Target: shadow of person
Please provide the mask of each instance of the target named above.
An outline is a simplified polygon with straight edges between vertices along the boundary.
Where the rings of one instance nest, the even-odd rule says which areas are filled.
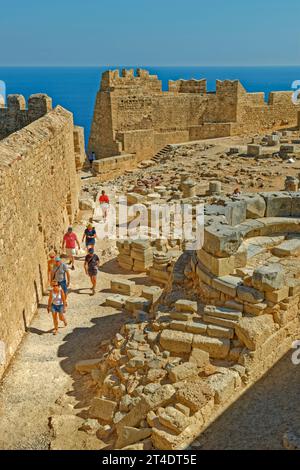
[[[45,331],[39,329],[34,327],[27,327],[27,330],[25,330],[29,333],[35,334],[41,336],[45,334],[49,334],[53,332],[53,328],[49,330]]]

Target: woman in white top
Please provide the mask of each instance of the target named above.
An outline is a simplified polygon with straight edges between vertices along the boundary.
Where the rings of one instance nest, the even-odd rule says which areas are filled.
[[[55,336],[58,332],[58,317],[63,322],[66,327],[67,323],[65,316],[66,306],[66,298],[64,292],[57,282],[54,281],[52,284],[52,291],[50,292],[48,304],[48,313],[52,312],[53,321],[54,325],[54,329],[53,333]]]

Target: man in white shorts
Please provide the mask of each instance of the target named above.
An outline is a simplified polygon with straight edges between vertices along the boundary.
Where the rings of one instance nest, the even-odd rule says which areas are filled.
[[[78,240],[77,236],[73,231],[72,227],[69,227],[67,232],[64,236],[63,239],[62,250],[64,251],[65,247],[66,249],[66,254],[69,260],[69,264],[71,264],[71,269],[73,270],[75,269],[74,262],[75,261],[74,257],[76,254],[76,244],[79,250],[80,248],[80,244]]]

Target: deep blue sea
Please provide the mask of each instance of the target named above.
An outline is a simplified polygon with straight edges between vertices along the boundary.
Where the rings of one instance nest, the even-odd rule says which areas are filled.
[[[100,82],[101,74],[107,67],[0,67],[0,80],[5,81],[7,94],[16,93],[22,94],[27,98],[32,93],[46,93],[53,98],[54,105],[60,104],[74,113],[75,123],[85,127],[86,144],[88,137],[93,113],[94,101]],[[215,79],[239,79],[246,89],[253,92],[262,91],[266,93],[266,98],[270,91],[291,90],[292,81],[300,80],[300,66],[296,67],[210,67],[206,66],[184,67],[153,67],[141,66],[146,68],[153,74],[157,74],[163,83],[163,89],[167,91],[168,80],[195,78],[207,78],[209,91],[215,91]],[[121,68],[123,67],[108,67],[110,68]]]

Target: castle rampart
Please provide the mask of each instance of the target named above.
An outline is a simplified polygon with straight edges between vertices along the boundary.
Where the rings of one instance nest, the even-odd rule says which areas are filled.
[[[267,103],[264,93],[248,93],[238,80],[216,81],[216,92],[207,92],[206,79],[169,81],[169,91],[163,93],[160,79],[147,71],[139,69],[135,77],[133,70],[113,71],[108,71],[103,74],[100,90],[97,95],[88,149],[95,152],[97,159],[125,154],[134,154],[137,162],[150,157],[166,145],[186,141],[268,131],[297,125],[297,114],[300,108],[293,103],[291,98],[292,92],[271,92]]]
[[[76,169],[80,168],[84,151],[83,128],[74,127],[72,113],[59,106],[51,111],[51,98],[41,95],[31,95],[26,110],[24,97],[12,94],[7,101],[7,108],[0,109],[2,134],[9,133],[8,137],[0,141],[0,198],[1,202],[0,223],[0,271],[1,275],[0,294],[0,329],[1,351],[4,344],[5,355],[0,366],[0,377],[10,361],[30,323],[42,297],[43,290],[47,285],[47,258],[49,250],[54,247],[60,253],[61,239],[66,226],[74,221],[78,209],[79,179]],[[22,128],[28,121],[35,121]]]

